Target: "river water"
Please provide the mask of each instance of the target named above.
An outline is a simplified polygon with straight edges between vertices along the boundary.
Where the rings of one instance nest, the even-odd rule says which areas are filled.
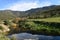
[[[52,36],[40,35],[34,35],[27,33],[21,33],[17,34],[13,34],[8,36],[10,38],[11,38],[15,37],[16,39],[17,40],[60,40],[60,36]]]

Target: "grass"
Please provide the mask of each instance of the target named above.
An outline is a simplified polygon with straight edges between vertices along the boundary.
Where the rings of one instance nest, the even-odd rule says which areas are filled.
[[[0,26],[0,30],[3,30],[3,28],[4,27]]]
[[[56,22],[60,23],[60,17],[53,17],[51,18],[40,19],[28,19],[28,21],[39,21],[50,22]]]
[[[2,33],[0,33],[0,40],[11,40],[7,37]]]
[[[17,39],[13,36],[12,38],[8,38],[7,35],[6,37],[4,33],[0,33],[0,40],[15,40]]]
[[[19,21],[17,25],[18,25],[17,27],[16,30],[14,29],[12,30],[13,32],[11,32],[12,34],[13,32],[18,32],[19,31],[20,32],[20,29],[22,32],[25,32],[26,31],[26,32],[30,32],[31,31],[32,33],[35,33],[38,34],[39,33],[39,34],[42,33],[42,34],[47,34],[47,35],[60,35],[60,25],[59,24],[60,24],[60,17],[45,18],[45,19],[28,19],[23,21]],[[50,23],[50,22],[53,22],[53,23]],[[55,23],[55,22],[58,22],[58,23]],[[44,21],[42,22],[42,21]],[[49,23],[48,23],[49,22]],[[11,28],[12,29],[12,28]],[[34,31],[34,32],[33,31]]]

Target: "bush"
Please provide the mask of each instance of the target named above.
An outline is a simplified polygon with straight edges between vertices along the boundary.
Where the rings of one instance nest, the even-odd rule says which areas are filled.
[[[12,37],[11,40],[16,40],[16,38],[14,37]]]
[[[0,40],[11,40],[3,34],[0,33]]]
[[[4,25],[9,25],[10,24],[9,20],[4,20]]]
[[[0,26],[0,30],[3,30],[3,28],[4,27]]]

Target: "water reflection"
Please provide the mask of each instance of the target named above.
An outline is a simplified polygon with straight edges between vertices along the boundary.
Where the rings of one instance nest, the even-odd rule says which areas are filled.
[[[14,34],[9,36],[9,38],[12,38],[13,36],[18,40],[60,40],[60,36],[51,36],[39,35],[34,35],[27,33],[21,33],[19,34]]]

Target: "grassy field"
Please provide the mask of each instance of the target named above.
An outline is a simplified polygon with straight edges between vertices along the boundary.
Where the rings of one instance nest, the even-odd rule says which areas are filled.
[[[60,23],[60,17],[52,17],[54,18],[50,18],[40,19],[27,19],[30,21],[39,21],[50,22],[56,22]]]

